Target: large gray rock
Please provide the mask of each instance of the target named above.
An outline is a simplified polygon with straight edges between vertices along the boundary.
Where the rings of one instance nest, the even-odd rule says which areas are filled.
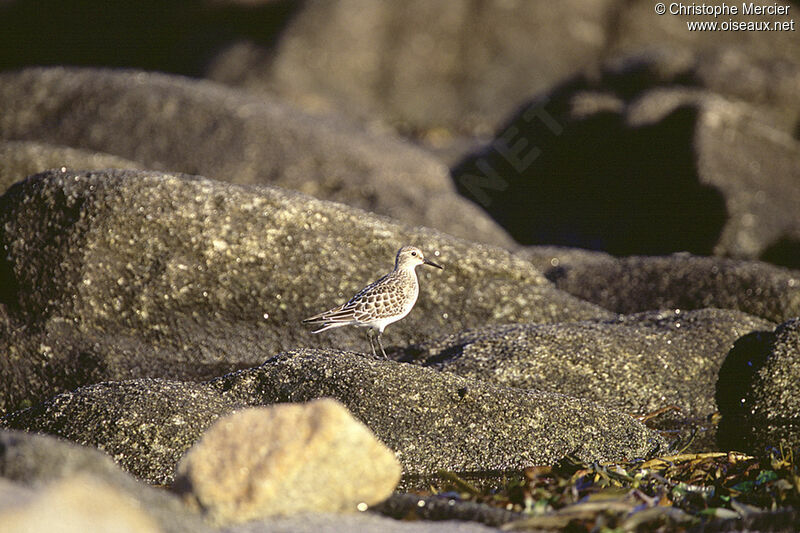
[[[218,420],[183,457],[177,467],[175,486],[187,500],[198,506],[210,520],[219,525],[244,522],[276,515],[288,515],[304,512],[354,512],[362,505],[372,506],[388,498],[400,481],[401,467],[392,451],[375,438],[374,434],[337,402],[327,397],[304,404],[284,404],[242,410]]]
[[[763,453],[768,449],[784,444],[791,448],[800,444],[800,334],[800,318],[795,318],[780,325],[772,332],[764,332],[746,337],[738,342],[721,371],[716,394],[722,416],[719,439],[722,446],[754,453]]]
[[[558,394],[502,387],[416,366],[339,351],[303,350],[278,355],[259,367],[235,372],[202,385],[143,379],[85,387],[59,396],[38,406],[9,415],[2,421],[7,427],[53,433],[65,438],[103,449],[129,471],[151,483],[171,483],[180,457],[219,416],[241,407],[308,401],[325,397],[337,399],[395,452],[406,474],[432,475],[442,470],[462,472],[517,469],[536,464],[551,464],[570,453],[585,461],[609,461],[642,457],[665,450],[665,440],[628,415],[582,400]]]
[[[175,466],[183,455],[212,423],[238,406],[226,397],[202,384],[152,379],[141,379],[118,382],[107,382],[78,389],[57,396],[36,406],[7,415],[1,422],[6,427],[56,435],[80,444],[93,446],[105,452],[127,471],[150,483],[165,484],[172,481]]]
[[[326,120],[310,117],[271,98],[253,96],[209,82],[144,72],[57,68],[36,68],[0,74],[0,138],[41,142],[106,153],[135,161],[139,167],[204,175],[225,181],[249,184],[272,184],[369,210],[412,224],[434,227],[454,235],[503,246],[514,246],[508,235],[476,206],[456,193],[445,166],[425,152],[392,137],[348,125],[345,120]]]
[[[154,520],[162,531],[169,533],[203,532],[208,530],[200,516],[186,507],[177,497],[164,490],[151,487],[136,480],[117,466],[109,456],[95,449],[60,440],[50,436],[0,429],[0,480],[4,479],[27,491],[26,501],[36,498],[42,487],[61,482],[62,491],[69,491],[69,480],[87,478],[111,488],[146,511],[147,516]],[[83,508],[90,517],[92,510]]]
[[[234,398],[251,403],[256,399],[261,403],[306,401],[321,397],[334,397],[375,432],[379,439],[395,451],[407,474],[431,474],[440,470],[461,471],[507,470],[534,464],[549,464],[571,453],[591,461],[645,455],[663,447],[662,439],[630,417],[590,402],[558,394],[502,387],[417,366],[364,358],[358,354],[305,350],[278,355],[258,368],[239,371],[209,383]]]
[[[778,267],[762,262],[676,254],[665,256],[636,256],[616,258],[603,253],[552,247],[528,247],[517,255],[529,260],[562,290],[612,310],[625,314],[658,309],[677,309],[687,310],[713,307],[738,310],[776,322],[800,315],[800,271]]]
[[[653,11],[653,5],[645,3],[630,4],[619,10],[615,19],[615,36],[607,51],[609,55],[641,54],[646,51],[670,63],[683,62],[683,67],[672,83],[700,85],[724,95],[756,104],[763,104],[767,113],[778,111],[784,112],[787,126],[798,117],[797,87],[800,82],[800,42],[797,38],[797,6],[787,2],[777,4],[791,6],[787,15],[749,15],[743,12],[743,3],[729,4],[739,8],[739,14],[716,17],[690,15],[674,16],[670,15],[656,16]],[[689,31],[686,23],[690,21],[715,21],[719,25],[729,21],[781,23],[795,21],[794,30],[782,31]]]
[[[483,150],[471,154],[453,169],[453,178],[463,194],[484,206],[520,243],[564,245],[603,250],[616,255],[661,254],[683,251],[704,255],[716,254],[753,259],[763,257],[786,266],[800,267],[797,251],[800,240],[800,187],[800,142],[758,107],[726,99],[707,91],[677,87],[647,88],[649,73],[604,71],[599,76],[579,75],[522,107]]]
[[[458,375],[510,387],[529,388],[583,398],[630,413],[644,414],[671,405],[679,407],[687,418],[699,418],[715,413],[714,392],[719,369],[733,344],[738,338],[756,331],[770,331],[775,324],[735,311],[709,309],[694,311],[668,311],[637,314],[606,321],[599,320],[557,324],[496,326],[466,331],[418,345],[417,363]]]
[[[11,356],[0,359],[0,403],[6,410],[99,380],[145,376],[203,380],[232,369],[256,365],[278,351],[305,346],[332,346],[368,351],[364,332],[351,327],[317,336],[301,325],[301,319],[340,303],[392,268],[395,253],[401,245],[414,243],[446,265],[446,271],[421,271],[421,297],[410,316],[387,330],[385,346],[402,346],[435,336],[492,323],[543,322],[614,316],[610,312],[557,290],[528,263],[499,248],[476,245],[425,228],[404,226],[356,209],[273,188],[238,186],[194,177],[138,171],[50,172],[30,178],[0,197],[0,302],[7,310],[0,309],[0,347]]]
[[[467,132],[488,130],[516,106],[520,101],[599,59],[606,46],[609,32],[607,23],[615,9],[615,2],[607,0],[588,2],[570,0],[557,3],[488,1],[478,4],[461,0],[416,0],[394,3],[365,0],[321,1],[305,2],[284,29],[280,39],[272,49],[247,36],[218,55],[206,73],[209,78],[259,91],[268,91],[317,109],[344,109],[351,115],[373,120],[377,117],[415,132],[440,127]]]
[[[50,169],[64,167],[83,169],[116,168],[136,169],[142,166],[131,161],[111,155],[66,147],[28,141],[0,141],[0,196],[12,184],[24,179],[28,176]]]

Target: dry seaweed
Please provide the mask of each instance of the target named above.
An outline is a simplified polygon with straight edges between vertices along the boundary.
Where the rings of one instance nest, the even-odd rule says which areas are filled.
[[[484,504],[521,514],[524,518],[505,524],[503,529],[512,530],[626,531],[666,529],[681,531],[720,520],[741,519],[784,508],[800,506],[800,470],[792,450],[779,448],[764,457],[758,458],[733,452],[679,454],[635,462],[608,464],[585,464],[573,458],[566,458],[554,466],[532,467],[516,474],[496,479],[498,483],[477,483],[452,473],[443,473],[424,490],[414,491],[417,495]]]

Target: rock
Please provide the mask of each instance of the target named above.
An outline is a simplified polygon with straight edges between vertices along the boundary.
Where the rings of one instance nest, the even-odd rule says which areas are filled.
[[[783,265],[800,268],[799,255],[790,256],[800,240],[800,190],[795,185],[800,177],[800,143],[758,108],[741,102],[731,102],[707,91],[670,87],[637,90],[645,75],[635,70],[624,75],[615,72],[578,76],[527,104],[498,130],[494,141],[480,151],[471,154],[453,169],[453,177],[461,193],[479,203],[522,244],[545,244],[603,250],[616,255],[646,254],[655,255],[684,251],[702,255],[716,254],[747,258],[772,257]]]
[[[786,22],[797,16],[794,7],[790,9],[789,15],[762,15],[756,16],[744,14],[741,3],[738,15],[726,15],[715,18],[689,15],[681,16],[653,16],[653,5],[637,4],[620,9],[615,20],[615,38],[607,50],[610,56],[648,53],[672,61],[679,57],[685,61],[685,68],[677,82],[681,84],[696,84],[722,94],[755,103],[762,103],[773,109],[795,110],[789,116],[797,117],[798,107],[796,88],[800,78],[800,48],[795,31],[687,31],[687,21],[715,21],[719,24],[730,21]]]
[[[141,166],[129,160],[106,154],[34,142],[9,141],[11,142],[0,142],[0,195],[13,184],[33,174],[57,167],[66,167],[84,169],[111,168],[126,168],[133,169]]]
[[[587,2],[572,0],[551,4],[492,0],[479,5],[462,1],[456,2],[415,0],[401,3],[377,3],[366,0],[347,0],[334,3],[308,1],[296,12],[274,47],[265,46],[247,35],[218,54],[207,71],[207,77],[255,91],[275,93],[318,111],[339,109],[368,120],[382,119],[411,131],[441,128],[466,132],[490,130],[525,97],[543,89],[597,60],[604,52],[608,36],[607,22],[616,9],[613,1]]]
[[[696,116],[696,123],[692,126],[693,158],[699,182],[720,191],[725,199],[727,219],[713,251],[717,255],[756,259],[768,254],[780,254],[774,247],[787,246],[783,241],[800,242],[800,215],[795,207],[800,204],[800,190],[795,186],[800,178],[800,143],[792,134],[779,127],[759,108],[727,100],[708,93],[663,89],[651,91],[629,106],[627,118],[632,127],[649,127],[667,121],[669,116],[681,113],[681,109],[690,109]],[[784,265],[800,269],[800,255],[786,258]],[[697,206],[699,212],[705,206]]]
[[[616,259],[604,253],[546,247],[530,247],[517,255],[528,259],[562,290],[617,312],[626,314],[655,309],[680,309],[685,310],[709,308],[735,309],[776,322],[800,315],[800,271],[787,269],[760,262],[676,254],[658,257],[636,256]]]
[[[7,415],[2,422],[6,427],[46,433],[59,436],[80,444],[93,446],[105,452],[127,471],[152,484],[171,484],[175,464],[205,430],[220,416],[233,410],[237,405],[202,384],[150,379],[142,379],[119,382],[107,382],[81,388],[55,397],[34,407]]]
[[[449,520],[459,520],[482,523],[490,526],[499,527],[507,523],[523,519],[526,515],[520,512],[512,511],[489,504],[476,502],[450,497],[446,497],[442,494],[423,496],[413,493],[403,493],[397,492],[372,510],[399,520],[440,521]]]
[[[0,517],[4,514],[6,509],[27,505],[34,497],[34,491],[19,484],[14,483],[3,478],[0,478]]]
[[[288,515],[300,512],[332,512],[355,511],[360,504],[374,505],[390,496],[400,479],[401,467],[390,450],[377,440],[363,424],[352,418],[347,409],[334,400],[320,399],[303,405],[289,404],[243,410],[217,421],[184,456],[178,465],[175,484],[188,500],[196,503],[218,525],[243,522],[275,515]]]
[[[780,325],[772,332],[765,332],[742,339],[732,351],[721,372],[717,388],[717,397],[722,417],[719,440],[722,446],[761,455],[767,450],[783,445],[789,449],[800,445],[800,389],[800,319],[794,318]]]
[[[752,400],[748,402],[751,406],[751,413],[772,419],[791,418],[797,417],[800,412],[800,392],[797,387],[800,383],[800,318],[795,318],[782,324],[775,330],[774,339],[768,356],[764,366],[757,374],[752,388],[753,392]]]
[[[613,87],[613,92],[628,101],[641,96],[652,89],[684,87],[707,91],[724,97],[732,102],[740,101],[760,111],[762,122],[766,121],[791,134],[794,129],[800,110],[795,94],[797,84],[800,80],[800,61],[777,57],[773,54],[759,57],[740,47],[716,47],[691,48],[674,42],[665,43],[657,47],[631,48],[609,56],[599,69],[600,75],[590,72],[588,76],[602,87]]]
[[[135,161],[139,167],[197,174],[242,184],[273,184],[389,216],[413,225],[427,225],[460,237],[511,248],[515,244],[502,229],[471,202],[457,195],[444,165],[425,152],[395,138],[346,124],[346,120],[327,120],[310,117],[267,96],[256,97],[217,84],[154,73],[65,68],[36,68],[0,74],[0,108],[6,110],[0,118],[0,138],[42,142],[107,153]]]
[[[163,490],[154,488],[141,483],[122,471],[107,455],[95,449],[78,445],[48,436],[0,429],[0,481],[7,480],[21,499],[13,503],[18,504],[45,501],[40,487],[56,488],[56,498],[68,495],[71,487],[78,481],[83,480],[111,491],[115,499],[124,499],[138,509],[144,509],[148,518],[155,522],[161,531],[172,533],[204,532],[208,530],[200,516],[186,508],[177,497]],[[96,505],[75,509],[91,517],[93,511],[103,512]],[[0,496],[0,507],[9,502],[9,498]],[[55,530],[50,527],[36,530]],[[95,530],[87,527],[84,531]]]
[[[715,412],[714,392],[719,369],[733,344],[738,338],[756,331],[771,330],[775,324],[735,311],[707,309],[694,311],[670,311],[642,313],[605,321],[598,320],[556,324],[495,326],[468,331],[421,343],[417,363],[450,373],[503,386],[538,390],[587,399],[631,414],[644,414],[672,405],[679,407],[687,418],[702,418]]]
[[[429,521],[423,520],[413,521],[392,519],[369,513],[338,513],[303,513],[295,515],[282,517],[272,517],[266,520],[228,526],[219,531],[226,533],[339,533],[344,532],[375,533],[498,533],[498,529],[485,526],[477,523],[452,520],[444,521]]]
[[[35,531],[57,531],[67,533],[82,533],[87,531],[123,533],[156,533],[162,531],[153,520],[149,517],[129,498],[103,482],[88,476],[76,476],[55,482],[34,495],[30,495],[27,502],[9,507],[0,507],[0,520],[6,533],[19,533]]]
[[[574,454],[590,461],[644,456],[663,446],[662,440],[631,417],[592,403],[562,395],[503,387],[411,365],[369,359],[354,353],[301,350],[278,355],[258,368],[239,371],[209,383],[242,403],[303,402],[322,397],[335,398],[345,405],[354,416],[363,422],[388,446],[395,451],[407,474],[431,474],[443,470],[462,472],[517,469],[528,465],[553,463],[565,455]]]
[[[277,355],[259,367],[235,372],[203,384],[193,384],[143,379],[89,386],[59,396],[41,405],[6,416],[2,423],[10,428],[47,432],[103,449],[134,475],[153,483],[170,484],[179,458],[218,417],[240,408],[332,398],[341,402],[385,444],[396,453],[405,474],[432,475],[442,470],[459,472],[519,469],[531,465],[550,464],[571,453],[586,462],[633,459],[666,450],[664,439],[629,416],[588,401],[557,394],[502,387],[425,368],[341,351],[321,350],[301,350]]]
[[[387,330],[384,345],[403,345],[466,328],[493,323],[558,321],[613,316],[610,312],[554,289],[530,264],[501,249],[461,241],[429,229],[406,227],[355,209],[274,188],[243,187],[187,176],[139,171],[51,172],[35,176],[9,189],[0,201],[0,305],[7,308],[0,316],[0,350],[11,355],[0,362],[0,410],[18,409],[62,391],[98,381],[148,377],[203,380],[234,369],[255,366],[281,350],[304,346],[333,346],[369,351],[363,330],[348,328],[317,336],[301,325],[301,319],[345,301],[359,289],[390,270],[398,247],[412,242],[446,265],[446,271],[421,272],[421,296],[412,314]]]

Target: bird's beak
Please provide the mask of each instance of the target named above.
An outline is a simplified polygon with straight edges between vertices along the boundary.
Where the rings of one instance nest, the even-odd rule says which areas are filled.
[[[438,268],[443,270],[443,267],[440,265],[427,259],[424,259],[423,262],[425,264]]]

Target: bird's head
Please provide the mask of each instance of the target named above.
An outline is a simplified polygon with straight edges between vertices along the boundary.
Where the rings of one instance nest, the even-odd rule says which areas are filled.
[[[404,246],[398,251],[395,264],[395,269],[414,269],[416,266],[424,264],[443,269],[443,267],[430,260],[425,259],[422,251],[418,248],[414,246]]]

